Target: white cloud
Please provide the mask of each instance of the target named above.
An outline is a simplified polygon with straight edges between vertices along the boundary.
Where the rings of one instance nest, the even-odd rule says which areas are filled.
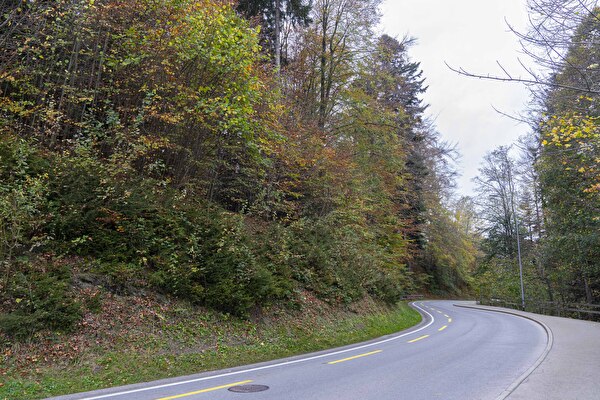
[[[479,164],[486,152],[498,146],[511,144],[529,129],[524,124],[518,125],[514,121],[495,112],[491,105],[509,114],[517,114],[523,110],[529,98],[529,92],[525,87],[512,83],[502,83],[463,77],[449,70],[443,62],[475,72],[498,74],[502,73],[496,62],[500,62],[511,71],[522,71],[516,58],[522,57],[517,39],[509,30],[505,20],[518,29],[525,29],[527,15],[524,0],[386,0],[382,8],[383,15],[382,28],[385,33],[400,37],[409,34],[417,39],[417,44],[410,49],[409,53],[412,59],[420,62],[429,88],[424,97],[425,102],[430,103],[429,114],[436,118],[436,124],[444,139],[457,143],[462,156],[461,167],[463,175],[459,180],[459,192],[470,195],[473,187],[471,180],[476,175]]]

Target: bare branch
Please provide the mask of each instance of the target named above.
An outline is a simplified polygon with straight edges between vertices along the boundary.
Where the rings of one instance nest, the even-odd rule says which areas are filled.
[[[505,82],[509,82],[520,83],[528,85],[536,85],[545,86],[553,88],[559,88],[572,90],[590,94],[600,94],[600,90],[597,90],[588,88],[584,88],[568,85],[566,85],[551,81],[542,80],[538,78],[534,79],[516,78],[505,78],[498,76],[487,74],[486,75],[469,72],[462,68],[456,68],[451,66],[446,62],[444,61],[445,65],[452,71],[464,76],[472,78]]]
[[[502,65],[498,60],[496,62],[498,66],[502,69],[509,79],[513,79],[513,78],[508,72]]]
[[[531,125],[532,121],[530,120],[523,119],[523,117],[511,115],[502,111],[498,109],[493,105],[491,105],[491,106],[495,112],[512,120],[519,123],[524,123],[530,125]]]

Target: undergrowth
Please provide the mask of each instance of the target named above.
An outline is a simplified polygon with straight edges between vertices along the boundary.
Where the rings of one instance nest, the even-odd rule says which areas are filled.
[[[144,299],[127,307],[124,298],[107,297],[99,314],[88,312],[84,318],[87,323],[78,332],[65,337],[55,336],[34,342],[5,347],[3,359],[8,367],[0,369],[0,399],[12,400],[33,399],[202,372],[275,359],[362,341],[399,331],[420,322],[419,314],[402,302],[395,307],[380,306],[368,299],[354,306],[354,310],[333,308],[304,292],[301,310],[293,312],[280,308],[272,308],[250,320],[237,318],[230,315],[189,307],[179,302],[166,305]],[[106,318],[112,312],[116,323],[100,328],[95,323]]]

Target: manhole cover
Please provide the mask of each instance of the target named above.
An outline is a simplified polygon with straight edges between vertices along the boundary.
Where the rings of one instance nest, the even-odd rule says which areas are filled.
[[[269,387],[264,385],[255,385],[249,384],[251,385],[244,385],[234,386],[228,389],[229,391],[239,393],[251,393],[265,391],[269,389]]]

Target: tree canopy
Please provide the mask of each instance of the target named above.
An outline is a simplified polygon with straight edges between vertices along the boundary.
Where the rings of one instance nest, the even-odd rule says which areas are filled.
[[[380,1],[333,0],[295,1],[159,0],[102,0],[77,2],[62,0],[51,2],[2,2],[6,21],[0,25],[0,177],[0,330],[14,337],[26,336],[45,326],[68,330],[80,316],[73,281],[89,275],[111,291],[154,290],[243,317],[252,310],[276,302],[292,305],[300,290],[307,290],[331,304],[348,304],[368,295],[392,304],[409,292],[460,293],[469,289],[468,271],[473,268],[471,237],[463,232],[446,206],[452,179],[452,148],[446,145],[424,115],[422,95],[427,88],[419,66],[406,53],[413,40],[376,35]],[[270,60],[284,47],[284,63],[274,69]],[[280,35],[277,48],[269,43],[277,25]]]

